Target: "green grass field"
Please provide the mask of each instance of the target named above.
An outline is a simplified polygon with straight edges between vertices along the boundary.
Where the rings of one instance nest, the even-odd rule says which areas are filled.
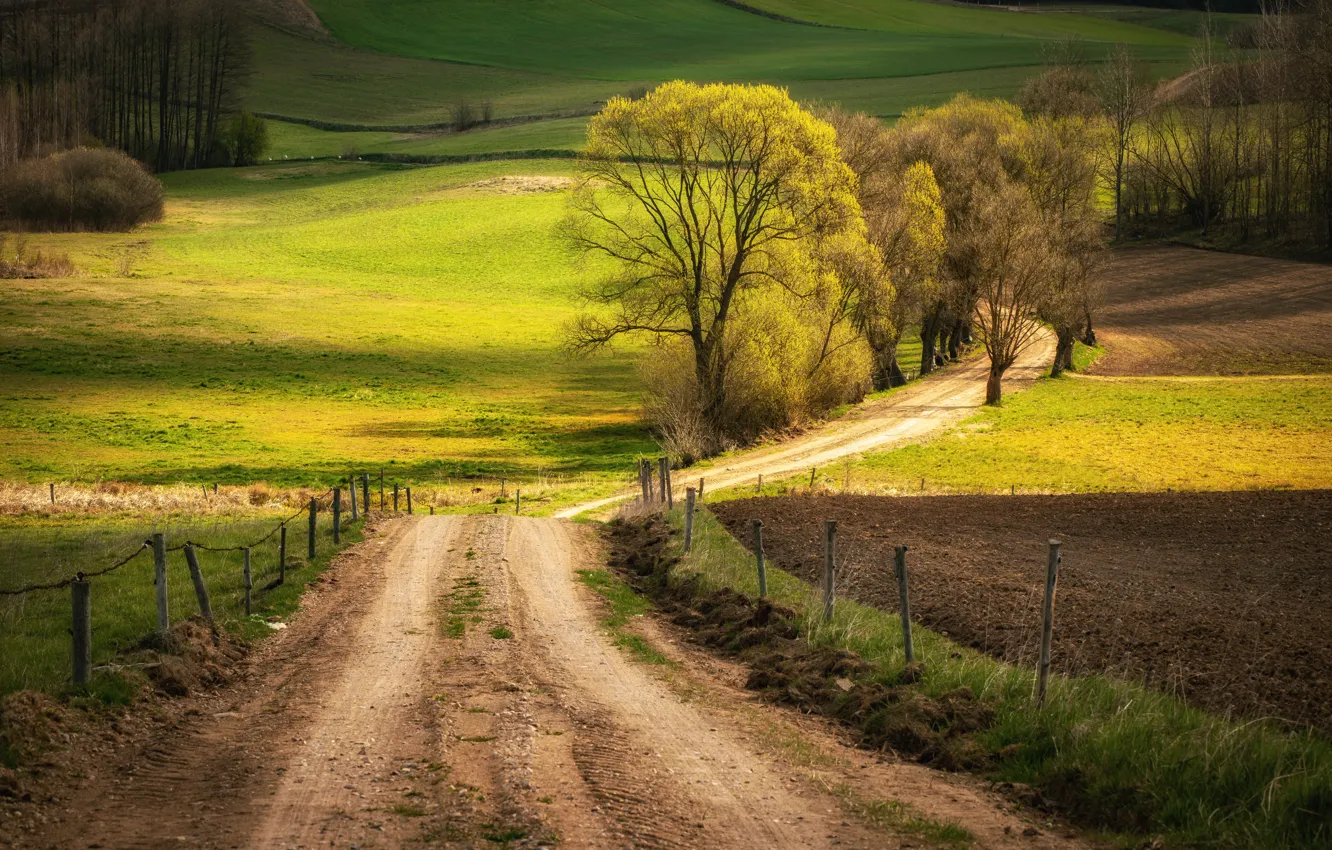
[[[1146,378],[1104,380],[1076,376],[1039,382],[1031,390],[1005,397],[1002,407],[986,409],[955,428],[923,444],[867,455],[850,466],[853,490],[918,492],[922,478],[930,492],[1063,492],[1280,488],[1308,489],[1332,486],[1332,378],[1327,377],[1178,379]]]
[[[670,79],[761,81],[786,86],[800,101],[830,103],[892,119],[913,106],[936,105],[963,90],[979,96],[1012,96],[1039,67],[1053,41],[1076,35],[1094,60],[1116,41],[1133,44],[1158,77],[1181,73],[1193,38],[1178,31],[1100,15],[1060,12],[1023,13],[904,0],[766,0],[762,9],[831,26],[811,26],[775,20],[708,0],[667,0],[647,5],[630,0],[551,0],[538,4],[517,0],[431,4],[361,0],[319,0],[313,4],[335,39],[309,39],[261,26],[255,36],[256,71],[246,101],[251,110],[324,123],[325,129],[278,123],[270,153],[275,158],[370,153],[457,154],[580,147],[582,118],[477,130],[455,137],[418,131],[447,121],[457,99],[492,103],[494,117],[588,115],[607,99]]]
[[[513,194],[469,185],[505,175],[565,175],[567,163],[531,161],[423,168],[331,162],[170,174],[167,222],[129,234],[76,234],[41,237],[35,244],[69,252],[81,273],[76,278],[8,282],[0,334],[0,476],[21,479],[247,482],[328,483],[348,471],[395,464],[395,475],[420,482],[476,475],[528,478],[541,474],[619,476],[650,443],[637,415],[638,395],[631,350],[577,361],[561,354],[562,326],[579,308],[573,294],[581,274],[552,233],[566,206],[562,191]],[[134,259],[130,277],[116,267],[126,254]]]

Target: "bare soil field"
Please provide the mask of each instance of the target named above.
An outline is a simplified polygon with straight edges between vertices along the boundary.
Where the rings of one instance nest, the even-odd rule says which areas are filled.
[[[1332,371],[1332,266],[1204,250],[1175,245],[1154,245],[1119,249],[1106,275],[1106,304],[1095,317],[1098,340],[1108,351],[1090,370],[1096,374],[1119,376],[1283,374]]]
[[[900,498],[840,496],[745,499],[713,505],[712,509],[740,541],[752,546],[750,520],[762,519],[768,561],[813,582],[823,573],[823,520],[838,520],[839,593],[867,604],[896,611],[897,589],[892,574],[893,546],[908,544],[913,619],[962,643],[1017,664],[1033,665],[1038,654],[1047,539],[1061,539],[1064,553],[1055,614],[1053,661],[1065,673],[1106,672],[1166,690],[1212,712],[1277,717],[1332,733],[1332,509],[1332,491],[1120,494],[1022,497],[962,496]]]

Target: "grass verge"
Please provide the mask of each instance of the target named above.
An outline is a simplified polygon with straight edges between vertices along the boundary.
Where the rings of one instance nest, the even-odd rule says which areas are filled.
[[[625,628],[633,618],[644,614],[651,605],[617,576],[604,569],[578,571],[579,580],[603,598],[606,602],[606,613],[602,620],[602,625],[611,635],[614,644],[626,650],[637,660],[643,663],[671,666],[671,662],[645,639]]]
[[[992,778],[1035,788],[1045,801],[1083,825],[1112,832],[1126,845],[1148,836],[1162,836],[1168,845],[1236,847],[1321,847],[1332,839],[1332,742],[1311,733],[1289,733],[1267,722],[1237,723],[1198,711],[1169,696],[1104,677],[1055,678],[1044,708],[1035,705],[1033,671],[1013,668],[918,627],[913,634],[922,675],[914,687],[927,697],[940,700],[964,688],[994,709],[993,722],[971,737],[986,755],[984,772]],[[814,588],[770,565],[767,582],[772,600],[797,612],[801,635],[815,646],[852,652],[876,668],[884,682],[899,682],[904,667],[898,614],[839,600],[832,623],[821,623],[822,599]],[[753,597],[757,592],[752,556],[705,510],[695,517],[695,550],[673,570],[673,582],[696,580],[700,593],[730,588]],[[679,510],[670,514],[673,525],[680,526]]]

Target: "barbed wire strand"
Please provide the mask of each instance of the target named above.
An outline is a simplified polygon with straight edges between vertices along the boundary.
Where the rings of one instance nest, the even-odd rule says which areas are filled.
[[[152,540],[145,540],[143,544],[131,554],[107,568],[95,572],[87,573],[81,572],[53,583],[29,585],[25,587],[10,589],[0,589],[0,596],[20,596],[32,592],[61,589],[67,587],[75,582],[105,575],[121,568],[153,546]],[[239,551],[260,545],[273,537],[286,524],[308,510],[308,506],[303,506],[283,519],[267,534],[248,544],[231,547],[211,547],[190,541],[183,544],[165,549],[166,553],[182,551],[187,546],[197,549],[216,552]],[[318,503],[326,498],[330,498],[336,488],[331,488],[312,498]]]

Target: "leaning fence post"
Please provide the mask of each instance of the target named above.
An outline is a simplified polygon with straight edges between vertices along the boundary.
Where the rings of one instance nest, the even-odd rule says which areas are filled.
[[[904,644],[905,663],[909,665],[914,662],[914,653],[910,613],[906,556],[908,549],[907,545],[898,545],[896,549],[895,561],[899,594],[899,602]]]
[[[281,584],[285,582],[286,553],[286,546],[287,530],[284,522],[280,527],[279,544],[279,560],[278,558],[279,576],[278,583]]]
[[[691,552],[693,531],[696,494],[694,488],[687,488],[686,493],[685,528],[684,553]]]
[[[308,534],[308,562],[313,563],[316,556],[317,507],[317,499],[311,498],[309,507]]]
[[[673,484],[671,464],[668,457],[665,460],[665,492],[668,510],[673,508]]]
[[[1048,542],[1049,557],[1048,561],[1043,613],[1043,622],[1040,651],[1040,664],[1038,674],[1038,705],[1043,706],[1045,702],[1050,662],[1053,614],[1059,565],[1061,561],[1060,541],[1052,539]]]
[[[407,512],[409,515],[413,514],[412,495],[410,487],[406,487],[406,496]]]
[[[825,523],[825,544],[824,597],[823,618],[824,622],[830,622],[833,618],[835,599],[835,544],[837,521],[828,519]]]
[[[155,532],[152,537],[154,557],[154,581],[156,589],[156,600],[158,619],[158,633],[165,638],[169,632],[169,622],[166,549],[164,534]]]
[[[370,490],[370,477],[368,473],[362,473],[363,503],[363,509],[368,515],[371,509]]]
[[[185,555],[191,578],[196,594],[201,614],[211,627],[215,624],[207,590],[193,545],[187,543],[184,549]]]
[[[341,494],[340,487],[336,487],[333,492],[332,508],[333,518],[333,541],[336,546],[340,541],[341,507]]]
[[[809,488],[812,492],[813,487],[814,487],[817,468],[811,468],[811,476],[810,481]]]
[[[349,476],[349,493],[351,513],[351,518],[352,522],[356,522],[359,517],[357,499],[357,492],[356,482],[354,476]]]
[[[752,523],[753,527],[754,549],[756,558],[758,578],[758,593],[760,599],[765,598],[767,593],[767,583],[762,536],[763,521],[756,519]]]
[[[76,686],[86,685],[89,681],[91,672],[91,626],[90,583],[82,579],[82,574],[71,584],[72,596],[72,622],[73,654],[72,658],[73,682]]]
[[[244,566],[243,570],[244,584],[244,599],[245,613],[247,617],[251,615],[252,611],[252,584],[251,561],[251,547],[245,547],[243,551],[244,555]]]

